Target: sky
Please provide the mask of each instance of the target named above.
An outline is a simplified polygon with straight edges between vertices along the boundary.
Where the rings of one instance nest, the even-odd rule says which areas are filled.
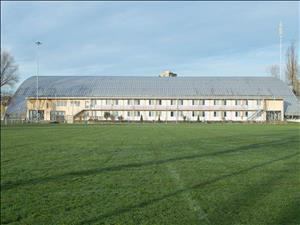
[[[278,24],[282,20],[283,28],[283,53],[293,40],[298,46],[300,21],[299,14],[299,2],[180,2],[176,1],[130,2],[67,2],[23,2],[1,1],[1,50],[8,50],[14,57],[16,62],[19,66],[19,74],[22,81],[29,77],[37,74],[37,54],[40,62],[39,75],[92,75],[115,76],[158,76],[163,70],[170,70],[181,76],[270,76],[267,68],[274,64],[279,64],[279,47]],[[41,41],[42,44],[37,51],[36,41]]]

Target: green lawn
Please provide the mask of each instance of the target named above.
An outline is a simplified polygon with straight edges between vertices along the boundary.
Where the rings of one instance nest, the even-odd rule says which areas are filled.
[[[125,124],[121,125],[51,125],[2,127],[1,132],[1,224],[8,224],[108,224],[191,225],[195,224],[230,225],[236,224],[265,225],[300,224],[300,126],[295,124],[283,125],[239,124]]]

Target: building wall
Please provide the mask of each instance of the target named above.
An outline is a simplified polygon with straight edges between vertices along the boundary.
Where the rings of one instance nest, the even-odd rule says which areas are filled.
[[[115,120],[122,116],[123,120],[138,121],[143,117],[143,121],[156,121],[159,119],[162,121],[197,121],[198,119],[201,121],[246,121],[250,120],[259,121],[266,121],[266,111],[280,111],[283,119],[283,100],[273,99],[262,100],[258,99],[100,99],[81,99],[41,99],[37,101],[34,99],[27,100],[27,117],[29,118],[30,111],[38,109],[44,111],[44,120],[50,121],[51,117],[51,111],[64,112],[64,117],[67,122],[71,123],[75,120],[88,120],[90,119],[105,120],[104,115],[105,112],[115,115]],[[111,120],[109,117],[107,120]]]

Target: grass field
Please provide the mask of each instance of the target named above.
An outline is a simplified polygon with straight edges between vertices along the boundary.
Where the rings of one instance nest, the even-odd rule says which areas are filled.
[[[1,129],[1,224],[113,224],[186,225],[200,224],[227,225],[240,224],[265,225],[300,224],[300,126],[293,124],[289,125],[197,124],[131,124],[125,125],[52,125],[5,127]]]

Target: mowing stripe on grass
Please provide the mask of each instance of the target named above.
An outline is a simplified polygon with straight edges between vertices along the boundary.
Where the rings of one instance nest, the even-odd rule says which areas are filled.
[[[210,222],[208,219],[207,215],[201,207],[198,202],[193,199],[189,191],[185,192],[182,192],[181,194],[191,210],[195,212],[199,221],[200,221],[204,220],[210,224]],[[184,184],[180,178],[180,176],[172,165],[168,164],[167,163],[166,167],[169,173],[174,180],[175,180],[177,188],[182,190],[186,188]]]

